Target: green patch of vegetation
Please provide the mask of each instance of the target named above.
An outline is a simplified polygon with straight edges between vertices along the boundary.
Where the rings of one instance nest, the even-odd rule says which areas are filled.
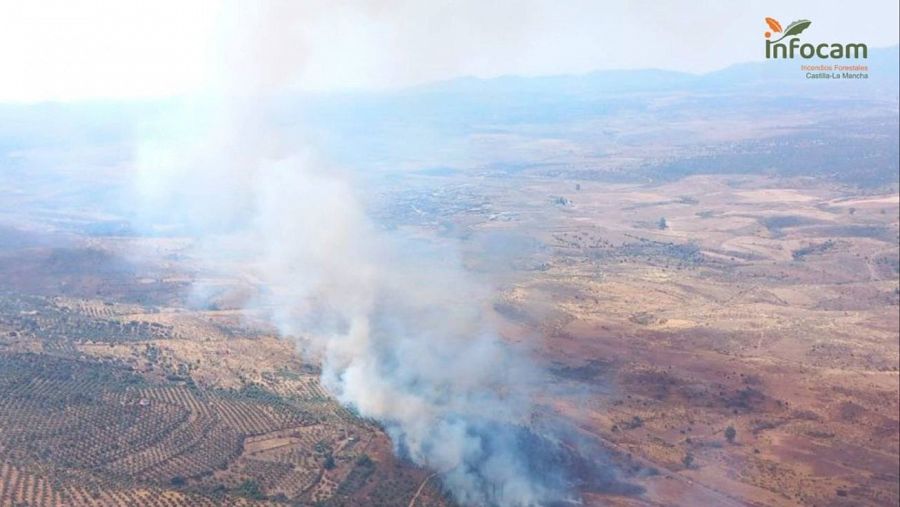
[[[342,483],[338,486],[337,493],[341,495],[349,495],[357,491],[363,487],[369,478],[374,472],[376,468],[375,462],[366,454],[361,454],[355,461],[353,468]]]
[[[244,497],[257,500],[262,500],[266,498],[257,482],[251,479],[247,479],[242,482],[234,491],[235,494]]]

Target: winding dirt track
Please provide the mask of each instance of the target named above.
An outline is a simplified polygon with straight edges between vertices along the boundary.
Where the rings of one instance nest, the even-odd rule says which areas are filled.
[[[438,475],[436,471],[425,478],[420,485],[417,490],[415,494],[409,502],[408,507],[414,507],[417,500],[428,481],[436,475]]]

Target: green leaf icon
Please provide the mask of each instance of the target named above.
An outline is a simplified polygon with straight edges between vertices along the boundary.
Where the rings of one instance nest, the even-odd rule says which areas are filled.
[[[801,33],[811,25],[811,21],[807,20],[798,20],[789,24],[784,33],[783,37],[799,35]]]

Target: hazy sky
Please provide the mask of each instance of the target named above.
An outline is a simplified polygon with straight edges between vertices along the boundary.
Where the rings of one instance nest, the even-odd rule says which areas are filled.
[[[774,17],[784,25],[801,17],[814,22],[803,38],[812,41],[864,42],[875,48],[898,43],[898,0],[814,1],[625,1],[615,2],[563,0],[490,1],[390,0],[351,1],[327,0],[266,1],[166,0],[140,1],[114,0],[0,0],[0,102],[160,96],[194,92],[215,87],[223,74],[238,75],[256,85],[321,90],[395,87],[465,75],[486,77],[507,74],[531,75],[584,72],[597,69],[652,67],[700,73],[763,57],[764,16]]]

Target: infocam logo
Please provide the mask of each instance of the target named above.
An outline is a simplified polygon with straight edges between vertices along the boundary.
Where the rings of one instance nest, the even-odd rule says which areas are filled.
[[[834,43],[820,43],[816,44],[800,42],[799,35],[811,26],[812,21],[803,19],[792,22],[784,30],[776,19],[766,16],[765,21],[771,31],[766,31],[764,35],[766,39],[766,59],[788,58],[792,59],[798,56],[805,59],[818,58],[824,59],[859,58],[867,59],[867,45],[862,43],[850,43],[846,44]],[[780,33],[780,38],[773,40],[768,40]]]

